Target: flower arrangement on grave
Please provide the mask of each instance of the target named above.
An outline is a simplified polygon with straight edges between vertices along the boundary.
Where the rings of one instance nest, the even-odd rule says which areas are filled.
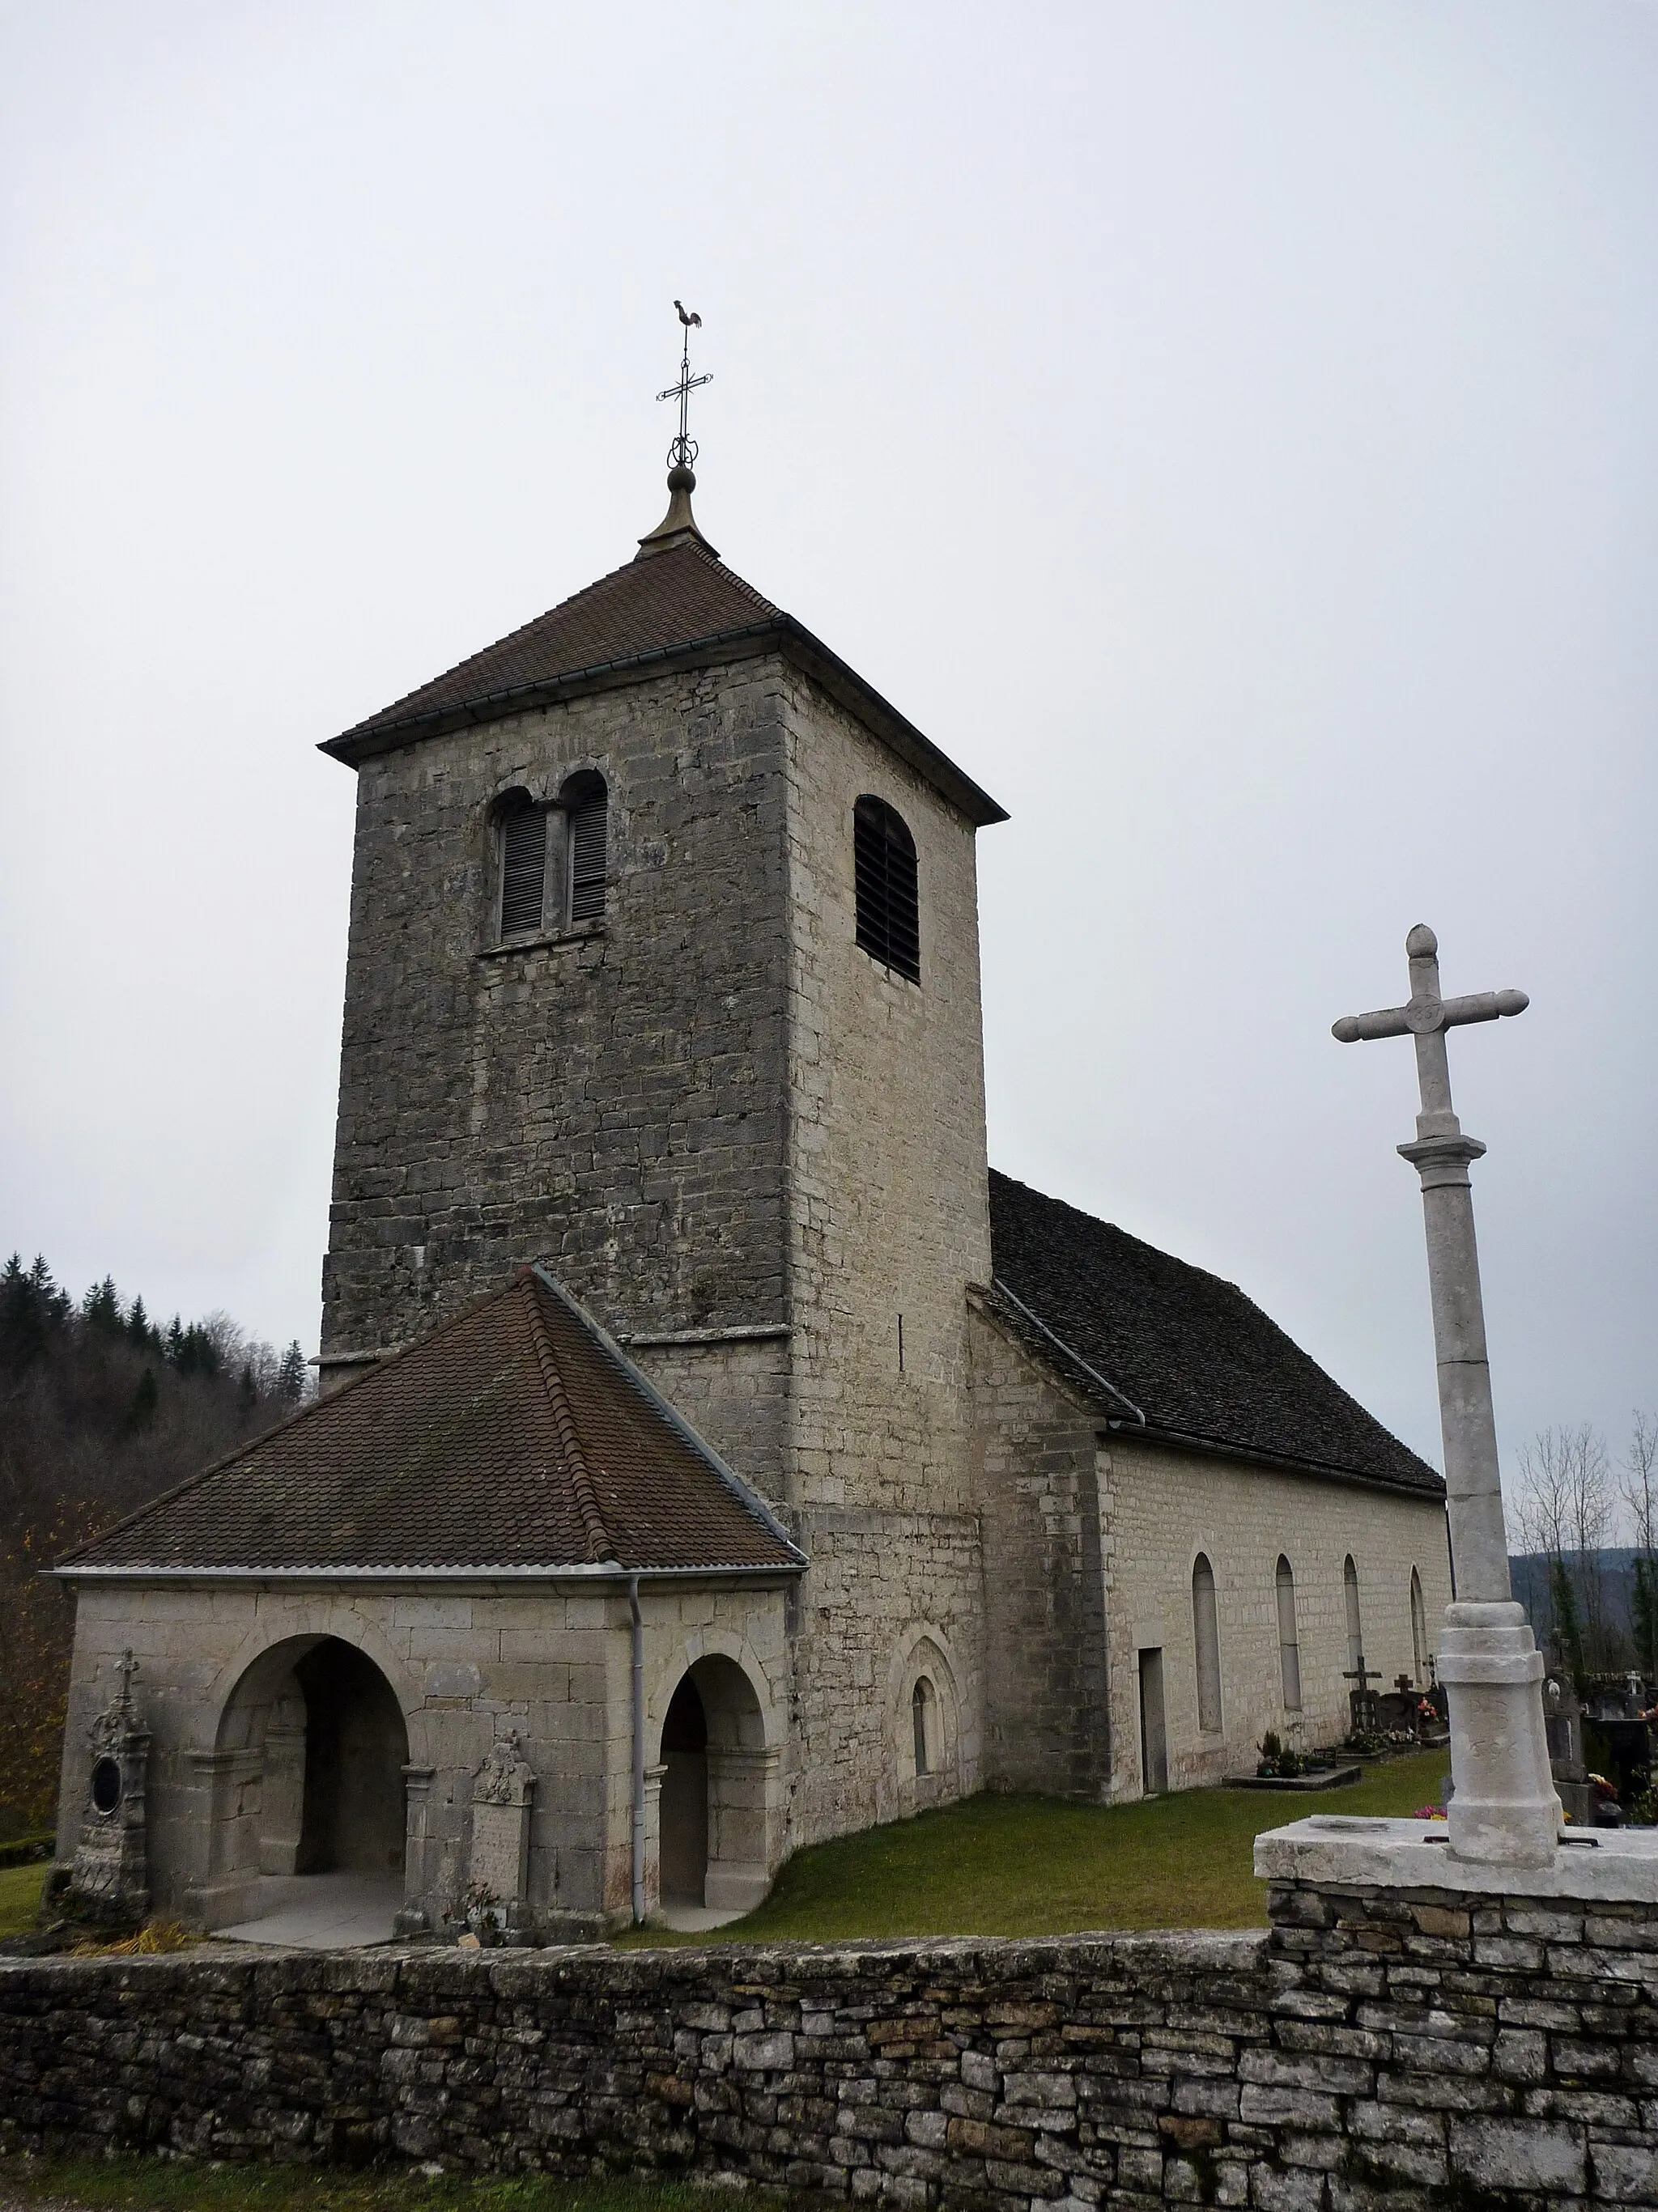
[[[505,1909],[493,1888],[487,1882],[474,1879],[467,1883],[453,1907],[446,1908],[443,1917],[447,1923],[464,1929],[459,1942],[471,1948],[494,1945],[505,1924]]]
[[[1307,1756],[1283,1741],[1276,1731],[1268,1730],[1258,1746],[1259,1762],[1257,1768],[1257,1778],[1294,1779],[1306,1773],[1313,1763]]]

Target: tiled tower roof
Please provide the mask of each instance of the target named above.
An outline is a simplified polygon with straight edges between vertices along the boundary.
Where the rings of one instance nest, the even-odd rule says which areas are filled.
[[[810,632],[723,564],[699,537],[685,535],[632,561],[325,744],[321,749],[350,763],[466,723],[487,720],[592,690],[644,680],[680,667],[713,665],[780,650],[978,826],[1007,819],[1004,811],[895,708]]]

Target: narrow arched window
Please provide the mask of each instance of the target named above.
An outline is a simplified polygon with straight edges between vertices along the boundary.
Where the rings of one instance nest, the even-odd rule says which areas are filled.
[[[909,829],[897,811],[880,799],[866,793],[856,799],[854,812],[856,941],[874,958],[913,982],[919,983],[918,885],[916,847]]]
[[[1418,1686],[1425,1685],[1428,1674],[1428,1644],[1425,1606],[1419,1573],[1413,1565],[1410,1580],[1410,1607],[1415,1680]]]
[[[923,1675],[917,1680],[911,1695],[911,1711],[915,1773],[918,1778],[933,1772],[936,1749],[936,1694],[930,1681]]]
[[[1287,1711],[1301,1711],[1302,1704],[1293,1570],[1286,1556],[1279,1555],[1276,1573],[1276,1594],[1280,1652],[1283,1703]]]
[[[1215,1577],[1208,1557],[1199,1553],[1192,1569],[1192,1601],[1199,1727],[1205,1735],[1222,1731],[1221,1674]]]
[[[548,811],[533,804],[526,792],[511,793],[502,801],[498,814],[500,895],[499,935],[503,939],[542,932],[546,881]]]
[[[1358,1579],[1354,1559],[1349,1554],[1344,1560],[1343,1571],[1348,1662],[1348,1671],[1356,1675],[1362,1661],[1363,1645]]]
[[[603,778],[594,771],[585,771],[567,780],[558,799],[568,822],[568,921],[572,923],[601,920],[605,913],[607,870],[607,791]]]

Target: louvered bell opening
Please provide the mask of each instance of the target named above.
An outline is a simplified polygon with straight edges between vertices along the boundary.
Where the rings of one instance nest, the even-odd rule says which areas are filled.
[[[917,867],[913,840],[901,817],[882,801],[866,796],[857,801],[855,814],[855,880],[857,944],[872,957],[917,984],[920,981]]]
[[[602,919],[605,908],[607,857],[607,801],[601,799],[574,809],[570,817],[570,920],[576,922]]]
[[[541,808],[522,807],[505,816],[502,826],[502,871],[501,934],[503,938],[539,933],[542,930],[546,866],[546,811]]]

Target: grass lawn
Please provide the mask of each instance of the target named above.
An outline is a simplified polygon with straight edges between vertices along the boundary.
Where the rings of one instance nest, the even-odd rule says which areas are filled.
[[[34,1927],[50,1862],[43,1861],[34,1864],[0,1869],[0,1938],[23,1933]]]
[[[1106,1808],[1041,1798],[984,1794],[960,1805],[802,1850],[786,1864],[766,1902],[740,1921],[705,1936],[639,1930],[617,1939],[624,1946],[797,1940],[826,1942],[930,1935],[1028,1936],[1084,1930],[1259,1927],[1265,1925],[1265,1888],[1251,1873],[1254,1835],[1316,1812],[1402,1815],[1438,1798],[1449,1751],[1441,1750],[1372,1767],[1356,1786],[1301,1795],[1205,1789]]]
[[[756,2192],[682,2186],[652,2189],[630,2182],[571,2183],[533,2177],[433,2177],[418,2169],[363,2172],[300,2166],[205,2166],[153,2160],[26,2159],[0,2157],[0,2209],[44,2202],[88,2208],[88,2212],[767,2212],[780,2201]]]

